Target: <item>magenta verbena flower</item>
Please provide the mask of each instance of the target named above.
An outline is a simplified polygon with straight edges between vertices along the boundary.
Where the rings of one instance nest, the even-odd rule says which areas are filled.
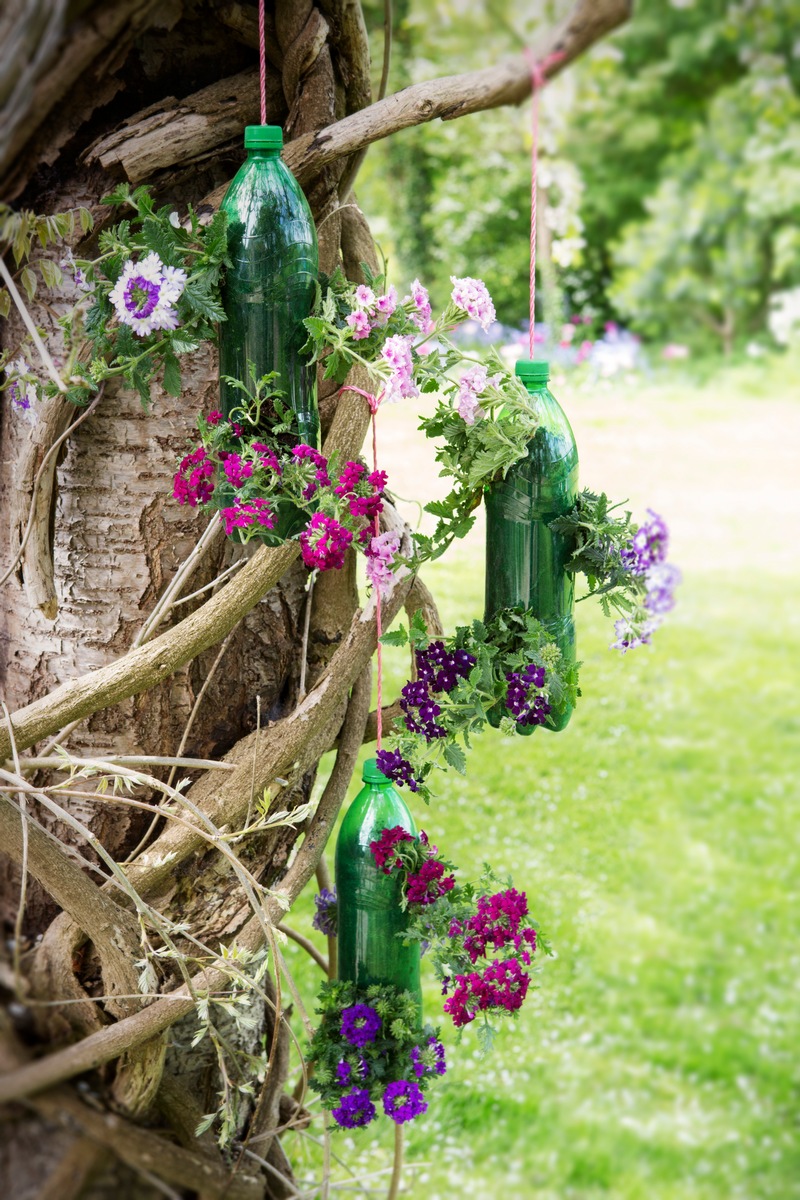
[[[413,1081],[401,1080],[388,1084],[384,1092],[383,1101],[384,1113],[388,1116],[397,1124],[403,1124],[426,1112],[428,1105],[418,1084]]]
[[[253,463],[242,459],[240,455],[234,452],[225,452],[219,456],[222,461],[224,474],[228,482],[236,489],[240,488],[247,479],[253,475]]]
[[[323,888],[320,893],[315,895],[314,900],[316,911],[312,921],[312,926],[327,936],[336,936],[338,931],[338,905],[336,889]]]
[[[342,1009],[340,1032],[343,1038],[352,1045],[360,1048],[374,1041],[381,1029],[382,1023],[380,1016],[371,1006],[361,1003]]]
[[[395,847],[399,844],[405,842],[413,842],[414,837],[399,825],[389,829],[382,830],[380,838],[370,843],[370,849],[376,864],[384,874],[390,874],[394,866],[402,866],[402,860],[396,853]],[[384,770],[378,763],[379,769]]]
[[[214,462],[209,459],[203,446],[198,446],[195,450],[183,458],[174,477],[173,488],[173,496],[179,503],[195,507],[199,504],[209,503],[214,490]]]
[[[528,913],[527,896],[511,887],[488,897],[482,897],[478,899],[476,912],[456,934],[464,933],[464,948],[473,964],[481,957],[485,956],[488,946],[496,952],[511,944],[517,952],[521,950],[528,962],[536,947],[536,931],[531,925],[522,925]]]
[[[324,571],[330,569],[341,569],[344,565],[346,552],[353,539],[353,534],[334,519],[321,513],[315,513],[306,529],[300,535],[301,555],[306,566]]]
[[[376,762],[379,770],[388,778],[399,786],[407,785],[411,791],[415,792],[419,790],[420,782],[414,777],[412,763],[405,759],[399,750],[380,750],[376,756]]]
[[[237,497],[232,506],[225,507],[220,510],[220,519],[223,523],[226,535],[230,536],[234,529],[239,528],[245,529],[257,525],[269,529],[275,528],[275,514],[268,500],[256,497],[249,500],[243,500]]]
[[[406,886],[406,897],[409,904],[426,905],[433,904],[442,896],[455,887],[455,876],[445,874],[446,869],[445,864],[434,858],[430,858],[421,865],[418,872],[408,874]]]
[[[131,260],[126,263],[120,276],[109,294],[109,298],[121,323],[130,326],[138,336],[143,337],[157,330],[173,330],[180,324],[175,305],[183,292],[188,277],[184,270],[163,264],[157,253],[151,252],[137,264]]]
[[[340,1127],[351,1129],[368,1125],[377,1115],[375,1106],[370,1099],[369,1091],[366,1089],[354,1088],[351,1092],[343,1096],[339,1104],[331,1110],[333,1118]]]
[[[260,464],[262,468],[272,470],[279,478],[282,474],[282,468],[275,452],[268,444],[260,442],[252,442],[252,449],[257,452]]]
[[[330,480],[327,470],[327,459],[314,448],[304,443],[300,444],[292,448],[292,455],[299,461],[310,461],[316,468],[314,478],[303,491],[303,496],[307,501],[316,491],[318,485],[329,486]]]
[[[461,1027],[473,1021],[479,1011],[502,1010],[508,1012],[515,1012],[522,1006],[530,983],[530,977],[516,957],[504,960],[495,959],[481,972],[472,972],[468,975],[455,975],[454,980],[454,990],[444,1003],[444,1011],[450,1015],[456,1027]]]
[[[451,275],[451,281],[454,285],[451,294],[451,298],[456,307],[465,312],[485,330],[496,320],[495,308],[488,290],[482,281],[470,277],[458,278]]]

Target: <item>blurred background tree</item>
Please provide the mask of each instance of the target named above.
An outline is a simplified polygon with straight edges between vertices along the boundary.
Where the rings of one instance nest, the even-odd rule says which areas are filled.
[[[735,344],[765,332],[771,299],[800,284],[800,44],[794,0],[759,3],[725,0],[638,0],[633,21],[551,86],[543,106],[540,180],[557,290],[542,288],[537,318],[590,317],[593,333],[613,319],[652,339],[683,339],[697,348],[733,350]],[[449,273],[476,274],[486,279],[502,322],[518,327],[527,313],[530,117],[526,106],[413,129],[373,148],[359,183],[359,199],[373,220],[394,274],[402,284],[419,275],[431,282],[438,303],[445,296]],[[560,4],[520,6],[505,0],[470,7],[469,18],[455,0],[400,0],[395,4],[391,89],[432,76],[443,56],[455,71],[491,62],[536,41],[537,31],[560,16]],[[369,25],[380,27],[377,3]],[[548,292],[557,312],[545,314]]]

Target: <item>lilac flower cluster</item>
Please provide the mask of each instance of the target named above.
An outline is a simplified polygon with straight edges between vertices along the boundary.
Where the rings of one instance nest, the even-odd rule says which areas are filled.
[[[336,889],[323,888],[314,898],[316,911],[312,921],[312,926],[326,936],[337,936],[338,928],[338,905]]]
[[[383,389],[383,403],[395,403],[402,399],[413,398],[419,396],[419,390],[413,380],[413,369],[412,350],[413,336],[397,334],[386,339],[380,355],[391,371]]]
[[[144,337],[157,330],[174,330],[180,324],[177,312],[174,306],[184,290],[188,277],[182,269],[164,265],[157,253],[151,252],[138,263],[128,261],[109,296],[120,322],[131,327],[137,336]]]
[[[368,337],[374,328],[385,325],[397,306],[397,291],[392,285],[383,296],[377,296],[372,288],[361,284],[355,291],[355,303],[357,307],[345,318],[347,324],[353,331],[353,340],[360,340]]]
[[[663,518],[648,508],[649,520],[640,527],[629,544],[621,550],[622,565],[633,575],[644,578],[646,593],[643,605],[615,622],[616,639],[611,645],[611,649],[618,649],[623,653],[651,642],[653,633],[659,628],[665,615],[673,609],[675,604],[674,592],[682,577],[679,569],[666,561],[669,538],[668,528]]]
[[[456,409],[467,425],[473,425],[477,416],[483,415],[479,405],[479,398],[488,388],[497,386],[501,378],[499,374],[489,377],[486,366],[478,364],[467,370],[461,377],[459,384],[459,390],[456,401]]]
[[[488,290],[482,281],[469,277],[459,278],[451,276],[453,286],[451,298],[456,307],[464,311],[486,331],[496,319],[495,308]]]
[[[444,1009],[452,1018],[457,1028],[470,1023],[480,1011],[500,1010],[510,1012],[518,1010],[524,1001],[531,978],[524,968],[529,966],[536,947],[536,929],[524,920],[528,915],[527,897],[512,887],[491,896],[479,898],[476,913],[465,921],[452,920],[448,932],[451,938],[460,940],[464,951],[473,965],[487,957],[487,949],[503,957],[494,957],[483,969],[455,975],[454,980],[445,979],[443,994],[447,995],[451,984],[455,984],[452,993],[445,1002]]]
[[[411,285],[410,295],[404,298],[404,304],[413,303],[415,311],[410,314],[410,318],[425,335],[431,332],[433,326],[432,317],[432,310],[427,289],[420,283],[419,279],[415,279]]]
[[[28,410],[32,402],[37,400],[37,388],[30,378],[24,378],[30,375],[30,368],[24,357],[21,356],[15,360],[9,362],[4,369],[6,375],[11,381],[7,390],[10,401],[18,410]]]
[[[313,515],[307,527],[300,535],[301,555],[306,566],[324,571],[330,569],[341,569],[344,565],[346,552],[353,539],[353,534],[333,518],[318,512]]]
[[[400,534],[394,531],[387,531],[371,538],[366,547],[367,564],[366,569],[367,576],[373,588],[385,599],[394,580],[394,574],[391,567],[400,544]]]
[[[545,667],[530,663],[520,672],[510,672],[506,674],[507,688],[505,704],[519,726],[535,726],[544,724],[552,708],[546,694],[541,694],[539,690],[545,686]]]
[[[669,538],[669,531],[663,519],[651,509],[647,509],[650,519],[641,526],[628,546],[622,549],[621,556],[624,568],[636,576],[645,576],[649,569],[665,560]]]

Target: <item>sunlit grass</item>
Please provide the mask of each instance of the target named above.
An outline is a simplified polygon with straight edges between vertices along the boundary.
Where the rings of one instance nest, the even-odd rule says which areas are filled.
[[[468,1031],[460,1046],[446,1030],[451,1070],[432,1096],[430,1111],[408,1134],[408,1160],[427,1162],[406,1177],[411,1196],[642,1200],[789,1200],[800,1195],[798,1132],[800,1068],[800,823],[797,818],[800,729],[798,578],[743,571],[688,574],[674,615],[650,647],[623,657],[608,652],[609,626],[590,603],[578,607],[583,697],[567,731],[517,740],[487,732],[470,755],[467,778],[441,776],[430,810],[412,801],[417,817],[469,877],[488,859],[528,892],[533,911],[556,949],[518,1022],[508,1025],[492,1058],[482,1060]],[[448,628],[481,612],[483,582],[480,545],[473,542],[427,572]],[[391,1129],[336,1137],[337,1151],[358,1169],[378,1170],[390,1154]],[[386,690],[393,696],[405,677],[403,654],[389,654]],[[427,1015],[435,1021],[441,1001],[432,983],[426,993]],[[290,947],[291,958],[311,988],[312,973]],[[293,916],[306,929],[310,918],[310,899]]]

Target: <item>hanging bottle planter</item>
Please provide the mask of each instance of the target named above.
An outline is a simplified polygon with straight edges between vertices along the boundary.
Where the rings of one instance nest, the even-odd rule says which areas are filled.
[[[228,215],[228,249],[231,265],[227,272],[222,297],[228,320],[220,324],[220,386],[222,411],[226,417],[241,403],[244,395],[223,378],[230,375],[252,389],[251,366],[256,379],[276,371],[284,401],[295,415],[299,441],[318,449],[319,423],[316,395],[316,369],[299,353],[308,336],[303,323],[312,311],[318,274],[318,249],[314,222],[303,191],[280,156],[283,143],[282,128],[263,124],[246,127],[244,142],[248,157],[229,186],[220,208]],[[278,515],[277,534],[286,538],[303,526],[304,519],[293,506],[284,504]],[[271,422],[267,413],[262,432],[268,438]]]
[[[364,786],[351,805],[342,823],[336,847],[335,868],[338,903],[338,977],[362,989],[374,984],[391,985],[416,996],[421,1011],[420,971],[420,950],[418,941],[407,945],[397,936],[408,928],[410,915],[401,908],[403,882],[399,872],[384,873],[377,865],[369,843],[379,840],[384,830],[399,827],[415,837],[417,831],[409,809],[389,779],[378,769],[375,759],[368,759],[363,768]]]
[[[486,492],[486,563],[485,620],[490,621],[502,609],[520,606],[534,614],[554,637],[567,663],[575,662],[576,652],[574,617],[574,577],[565,570],[571,551],[568,539],[550,529],[550,521],[571,511],[575,504],[578,479],[578,453],[572,429],[560,405],[548,389],[549,364],[525,359],[517,361],[515,373],[531,396],[535,396],[541,423],[529,445],[528,456],[511,468],[506,477],[490,486]],[[565,703],[551,712],[544,727],[558,732],[568,724],[572,710],[571,704]],[[499,725],[501,712],[489,714],[492,725]],[[518,726],[519,733],[531,734],[536,726]]]

